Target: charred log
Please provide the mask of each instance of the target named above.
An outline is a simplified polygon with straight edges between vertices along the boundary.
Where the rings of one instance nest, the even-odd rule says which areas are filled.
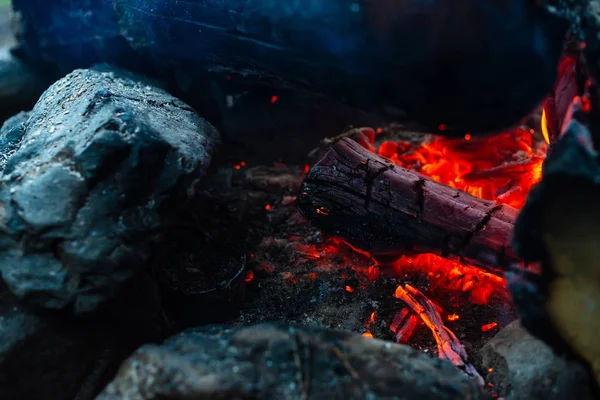
[[[510,265],[523,265],[508,244],[517,214],[517,209],[474,197],[464,192],[436,182],[418,173],[398,167],[391,162],[368,151],[352,140],[342,139],[333,145],[323,159],[312,168],[304,181],[298,201],[299,210],[307,218],[327,233],[341,237],[358,248],[371,252],[375,258],[386,256],[399,256],[408,252],[436,254],[499,274]]]

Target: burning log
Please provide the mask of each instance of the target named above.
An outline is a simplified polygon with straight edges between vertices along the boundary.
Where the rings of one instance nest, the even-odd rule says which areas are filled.
[[[600,309],[596,306],[600,301],[600,270],[598,266],[600,234],[598,202],[600,198],[600,167],[591,132],[586,128],[590,106],[580,99],[575,98],[565,118],[562,133],[546,161],[541,182],[531,193],[519,217],[515,228],[514,245],[517,253],[527,261],[535,262],[541,261],[541,275],[508,274],[508,282],[523,325],[534,335],[545,341],[559,353],[569,355],[584,361],[592,370],[598,383],[600,379],[600,342],[596,339],[600,326]]]
[[[342,139],[332,146],[323,159],[310,170],[305,180],[297,203],[301,213],[317,226],[329,233],[340,237],[359,248],[368,251],[375,257],[387,256],[398,257],[408,252],[423,253],[432,253],[499,274],[511,265],[523,265],[510,247],[509,242],[518,211],[512,207],[476,198],[466,193],[437,182],[421,174],[399,167],[392,162],[370,152],[352,140]]]
[[[477,380],[482,387],[484,382],[474,366],[467,362],[468,356],[464,348],[456,336],[444,324],[441,316],[437,309],[436,305],[417,289],[407,284],[403,286],[398,286],[395,293],[395,297],[404,301],[413,312],[420,317],[425,324],[431,331],[437,344],[439,358],[450,362],[455,366]]]

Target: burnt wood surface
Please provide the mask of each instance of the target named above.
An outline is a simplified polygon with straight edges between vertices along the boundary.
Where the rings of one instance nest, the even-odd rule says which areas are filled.
[[[512,265],[523,265],[510,246],[510,238],[518,211],[512,207],[476,198],[464,192],[434,181],[430,178],[410,170],[404,169],[381,157],[368,151],[350,139],[342,139],[334,144],[321,161],[312,168],[303,183],[298,202],[299,211],[313,223],[328,234],[337,236],[364,250],[369,251],[376,258],[383,256],[399,256],[408,252],[436,254],[496,273],[500,273]]]

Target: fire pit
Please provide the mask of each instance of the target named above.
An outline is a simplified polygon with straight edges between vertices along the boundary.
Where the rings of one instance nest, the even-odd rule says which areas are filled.
[[[538,399],[593,398],[598,393],[600,349],[595,340],[598,293],[593,224],[600,172],[596,153],[600,116],[596,82],[600,24],[594,2],[551,5],[515,1],[502,10],[473,3],[451,19],[445,9],[408,1],[404,7],[338,0],[321,7],[243,2],[135,0],[76,2],[14,0],[18,45],[0,55],[0,73],[13,88],[0,93],[0,100],[16,108],[0,132],[0,398],[76,400],[220,398],[301,399],[323,398]],[[424,38],[418,47],[409,39],[411,26]],[[458,29],[463,17],[472,21],[468,29]],[[199,52],[189,52],[188,42],[197,41]],[[506,41],[497,44],[490,33],[502,34]],[[487,55],[467,61],[470,53]]]

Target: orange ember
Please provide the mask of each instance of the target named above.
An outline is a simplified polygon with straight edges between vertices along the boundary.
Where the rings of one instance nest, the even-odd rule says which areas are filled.
[[[466,192],[476,197],[509,205],[518,209],[522,207],[530,190],[541,178],[541,170],[549,139],[545,113],[541,122],[542,135],[546,142],[534,140],[535,130],[518,129],[510,132],[482,138],[466,134],[461,140],[438,137],[418,145],[402,141],[385,141],[375,145],[375,135],[383,132],[379,129],[375,130],[367,128],[358,129],[356,141],[369,150],[389,159],[399,166],[416,171],[446,185]],[[432,254],[405,255],[392,264],[396,276],[410,280],[416,276],[425,277],[428,294],[437,297],[435,293],[446,293],[452,307],[457,306],[466,298],[473,304],[486,305],[494,294],[506,295],[505,281],[502,277]],[[417,317],[404,309],[398,313],[388,327],[397,334],[397,341],[406,343],[416,325]],[[372,281],[379,277],[379,264],[373,260],[375,264],[369,267],[372,272],[360,271]],[[429,305],[439,308],[433,314],[446,313],[446,320],[451,322],[459,320],[459,315],[442,310],[432,301]],[[441,354],[452,340],[443,339],[434,332]],[[335,247],[343,243],[364,256],[371,257],[366,253],[340,240],[333,239]],[[433,330],[433,324],[439,329],[442,322],[432,324],[428,317],[421,316],[422,321]],[[481,331],[486,332],[497,327],[496,322],[481,326]],[[365,323],[368,329],[374,320],[372,315]],[[399,286],[395,297],[407,297],[398,294],[404,289]],[[412,304],[413,311],[419,314],[418,306]],[[447,128],[441,123],[438,130],[443,131]],[[412,287],[406,284],[405,289],[410,291]]]
[[[541,179],[541,169],[546,147],[537,148],[534,144],[533,135],[530,131],[520,129],[511,132],[483,138],[474,138],[466,134],[464,139],[450,139],[441,137],[417,147],[405,142],[383,142],[376,151],[381,155],[390,159],[400,166],[417,171],[437,181],[487,200],[495,200],[518,208],[522,206],[531,187]]]
[[[447,320],[452,322],[453,321],[457,321],[459,319],[459,315],[455,314],[451,314],[447,316]]]
[[[505,280],[500,277],[475,268],[469,267],[432,254],[421,254],[413,257],[405,256],[402,257],[394,263],[394,270],[399,275],[407,273],[413,274],[420,273],[427,276],[430,283],[430,291],[435,292],[436,290],[461,292],[468,293],[470,301],[476,304],[486,304],[492,294],[496,291],[504,290]]]
[[[399,166],[416,171],[434,180],[470,194],[476,197],[509,205],[518,209],[522,207],[530,190],[541,178],[541,171],[547,144],[541,140],[535,141],[533,131],[523,129],[488,137],[481,138],[466,134],[461,140],[438,137],[418,145],[403,141],[386,141],[375,146],[375,134],[382,134],[382,129],[359,128],[356,140],[360,145],[389,159]],[[466,352],[454,334],[444,326],[444,320],[452,322],[460,320],[459,312],[465,320],[469,314],[457,309],[467,302],[478,305],[484,305],[499,297],[508,301],[505,278],[432,254],[404,255],[390,265],[394,276],[402,280],[402,284],[396,287],[395,297],[403,301],[405,306],[396,313],[392,321],[386,321],[391,331],[395,333],[397,343],[407,343],[418,324],[423,324],[430,329],[437,343],[439,355],[464,368],[474,368],[466,362]],[[363,290],[368,283],[375,281],[390,271],[389,263],[380,264],[367,253],[338,238],[329,238],[323,244],[298,246],[295,252],[305,259],[318,261],[319,271],[328,271],[345,264],[362,279],[357,286],[344,286],[345,292],[352,293],[357,289]],[[363,319],[367,330],[362,335],[366,337],[373,337],[371,331],[383,325],[375,322],[376,315],[373,311]],[[487,332],[499,326],[495,321],[481,326],[481,332]],[[330,210],[320,206],[316,212],[325,217],[330,214]],[[547,140],[547,121],[543,121],[542,126]],[[383,322],[384,314],[378,314],[377,320]],[[447,127],[441,124],[438,129],[443,132]],[[309,171],[305,166],[304,173]]]
[[[493,322],[482,326],[481,329],[482,332],[487,332],[497,327],[498,324],[495,322]]]
[[[375,323],[376,312],[372,312],[369,320],[369,324],[373,323],[374,321]]]

